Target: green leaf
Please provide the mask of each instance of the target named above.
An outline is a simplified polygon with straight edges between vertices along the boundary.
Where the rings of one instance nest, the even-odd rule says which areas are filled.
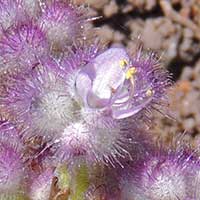
[[[65,189],[70,187],[70,176],[66,166],[63,165],[58,167],[56,172],[59,180],[59,184],[58,182],[60,189]]]
[[[84,200],[84,195],[87,190],[89,186],[89,179],[88,168],[84,165],[83,165],[78,168],[77,167],[77,171],[75,179],[74,190],[73,190],[71,195],[70,198],[72,200]]]

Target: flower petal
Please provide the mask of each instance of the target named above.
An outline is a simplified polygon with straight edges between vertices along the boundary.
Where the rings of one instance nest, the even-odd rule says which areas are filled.
[[[90,107],[97,108],[102,108],[110,105],[111,100],[115,94],[118,89],[122,87],[125,80],[125,71],[129,64],[129,59],[128,55],[124,49],[122,48],[111,48],[99,55],[91,62],[84,67],[80,72],[80,73],[87,74],[90,78],[92,82],[92,86],[91,90],[88,90],[87,103]],[[85,93],[84,91],[84,96],[80,90],[81,89],[78,89],[79,93],[79,95],[83,97],[85,101]],[[77,83],[80,82],[81,77],[80,75],[77,79]],[[89,79],[88,82],[90,82]]]
[[[87,103],[87,96],[90,89],[91,91],[92,83],[92,82],[89,76],[85,73],[79,73],[77,77],[76,78],[75,87],[78,94],[81,98],[83,102],[83,105],[86,101]],[[87,104],[86,105],[87,107]]]

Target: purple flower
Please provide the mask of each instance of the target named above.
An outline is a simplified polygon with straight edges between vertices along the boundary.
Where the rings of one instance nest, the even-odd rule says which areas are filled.
[[[75,5],[70,1],[48,0],[0,0],[0,118],[0,172],[0,199],[7,200],[27,199],[26,195],[28,192],[28,199],[37,200],[53,199],[56,194],[67,196],[71,199],[84,198],[90,200],[96,199],[119,200],[158,200],[179,199],[183,200],[200,199],[200,165],[199,158],[190,148],[163,149],[157,148],[152,145],[151,137],[145,131],[142,125],[152,121],[150,115],[152,110],[162,111],[163,106],[167,103],[166,91],[170,84],[169,74],[161,67],[154,53],[144,54],[141,48],[132,56],[122,47],[113,47],[103,50],[96,41],[88,40],[87,35],[91,30],[87,30],[85,23],[89,21],[88,15],[79,7]]]
[[[166,87],[169,85],[169,81],[167,77],[167,73],[157,66],[157,64],[152,55],[146,58],[143,58],[140,51],[132,60],[123,48],[111,48],[99,55],[80,70],[76,78],[75,86],[77,91],[85,106],[90,108],[99,110],[100,109],[111,113],[112,117],[116,119],[123,119],[134,115],[145,109],[152,107],[158,103],[162,99],[164,99]]]
[[[129,63],[129,57],[123,49],[116,48],[112,48],[101,54],[95,58],[89,63],[81,69],[76,79],[76,89],[78,93],[84,102],[85,106],[93,108],[103,108],[112,104],[113,97],[117,91],[123,84],[125,80],[125,73],[121,67],[120,69],[120,61],[127,60],[127,66]]]
[[[5,32],[0,40],[0,66],[2,70],[9,70],[12,72],[17,69],[21,72],[26,71],[24,72],[28,71],[39,64],[40,60],[43,56],[47,56],[48,49],[48,45],[45,36],[41,30],[31,22],[27,22],[26,24],[20,25],[16,27],[14,27],[8,31]]]

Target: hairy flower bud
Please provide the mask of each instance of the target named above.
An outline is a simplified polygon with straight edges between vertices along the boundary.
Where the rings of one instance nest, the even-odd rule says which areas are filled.
[[[52,169],[46,169],[46,170],[39,175],[39,176],[34,179],[30,187],[29,195],[31,200],[47,200],[50,196],[51,188],[54,175],[54,173]]]
[[[52,47],[53,50],[63,50],[68,44],[68,46],[73,44],[77,38],[81,35],[82,25],[84,20],[81,12],[79,8],[74,5],[70,3],[66,3],[55,1],[53,1],[53,3],[46,6],[43,12],[41,17],[39,18],[39,22],[38,22],[43,29],[47,36],[49,42]]]
[[[20,141],[17,134],[16,130],[7,122],[1,122],[0,131],[0,199],[6,199],[4,200],[11,199],[16,200],[20,198],[23,199],[24,192],[23,191],[23,185],[25,178],[24,164],[22,158],[22,153],[20,145]]]
[[[0,3],[0,37],[2,32],[3,31],[7,29],[15,24],[16,24],[17,18],[18,18],[20,13],[19,12],[18,4],[16,0],[1,0]]]
[[[17,69],[21,72],[25,72],[30,70],[38,65],[42,57],[47,55],[48,49],[47,42],[45,37],[43,33],[40,29],[40,28],[35,25],[31,22],[27,22],[26,24],[20,25],[11,29],[3,34],[2,38],[0,40],[0,70],[3,71],[8,70],[12,72]]]
[[[188,152],[181,150],[182,151],[177,150],[176,152],[170,150],[167,152],[162,150],[158,153],[149,154],[142,162],[139,162],[131,167],[126,172],[122,177],[121,182],[121,186],[123,199],[132,200],[142,200],[140,199],[149,200],[155,200],[182,199],[184,200],[189,199],[193,199],[196,188],[191,187],[194,183],[194,178],[199,170],[199,160],[194,156],[192,152],[188,154]]]

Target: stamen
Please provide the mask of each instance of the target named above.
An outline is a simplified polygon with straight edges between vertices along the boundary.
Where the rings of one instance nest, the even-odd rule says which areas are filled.
[[[125,75],[126,79],[130,81],[131,85],[130,93],[129,100],[127,101],[132,100],[130,99],[134,96],[135,82],[135,76],[133,76],[137,73],[137,69],[134,67],[132,67],[128,69]]]
[[[128,64],[127,60],[123,59],[121,60],[120,60],[119,64],[121,69],[124,69]]]
[[[148,89],[146,92],[146,96],[149,97],[151,97],[153,94],[153,90],[152,89]]]
[[[135,67],[131,67],[131,68],[127,70],[126,75],[126,79],[131,79],[133,76],[134,75],[136,74],[137,70]]]

